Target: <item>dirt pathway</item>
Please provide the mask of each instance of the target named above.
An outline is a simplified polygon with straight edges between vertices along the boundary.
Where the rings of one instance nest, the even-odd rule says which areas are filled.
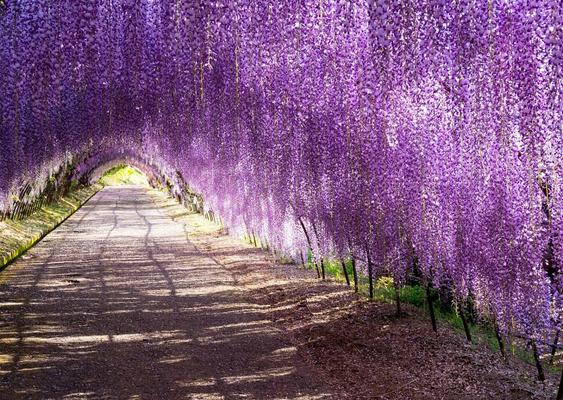
[[[198,214],[187,214],[184,208],[153,191],[151,196],[175,220],[183,223],[192,244],[231,272],[246,301],[264,308],[266,315],[288,338],[314,374],[329,385],[337,400],[551,400],[555,398],[560,375],[546,368],[548,379],[544,382],[538,382],[533,364],[524,362],[518,357],[509,355],[507,361],[484,344],[467,344],[463,333],[455,331],[441,320],[437,336],[432,330],[426,310],[404,304],[402,309],[408,313],[400,318],[395,317],[395,305],[377,301],[372,302],[355,294],[343,284],[315,279],[314,271],[276,262],[271,255],[222,232],[217,225],[210,223]]]
[[[283,399],[339,398],[323,384],[269,317],[268,306],[246,301],[231,271],[217,263],[215,258],[199,250],[187,239],[184,224],[173,220],[165,208],[156,205],[146,189],[135,187],[105,188],[65,223],[4,272],[0,278],[0,399]]]

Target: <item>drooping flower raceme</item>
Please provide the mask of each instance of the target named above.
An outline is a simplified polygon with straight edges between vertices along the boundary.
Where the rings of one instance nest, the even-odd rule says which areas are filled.
[[[557,268],[563,258],[563,177],[561,4],[558,0],[422,1],[371,0],[352,2],[334,0],[182,1],[125,0],[45,1],[7,0],[0,8],[0,190],[0,208],[7,210],[24,182],[35,182],[30,196],[41,191],[48,179],[64,165],[72,165],[76,179],[118,158],[146,165],[147,172],[166,174],[178,195],[186,182],[234,229],[252,230],[276,247],[290,252],[308,247],[300,222],[307,228],[315,256],[345,257],[352,252],[362,268],[369,248],[375,274],[389,274],[402,283],[416,258],[423,279],[436,285],[447,284],[460,302],[470,296],[481,314],[494,317],[502,329],[516,329],[530,337],[547,334],[560,324],[562,279]]]

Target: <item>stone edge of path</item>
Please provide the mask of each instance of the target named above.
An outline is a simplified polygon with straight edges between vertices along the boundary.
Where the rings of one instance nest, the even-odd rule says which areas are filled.
[[[0,223],[0,272],[3,271],[51,232],[64,222],[83,206],[96,194],[105,187],[99,183],[74,190],[57,201],[43,207],[29,216],[19,221],[7,220]]]

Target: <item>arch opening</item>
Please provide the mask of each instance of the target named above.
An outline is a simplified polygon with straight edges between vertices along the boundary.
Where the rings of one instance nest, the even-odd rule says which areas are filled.
[[[148,178],[139,168],[127,164],[119,163],[109,169],[108,169],[99,177],[98,182],[102,183],[105,186],[121,186],[126,185],[145,186],[149,186]]]
[[[203,197],[188,186],[181,173],[159,157],[145,153],[140,154],[139,149],[107,146],[96,147],[92,146],[74,154],[68,154],[60,161],[43,165],[36,174],[30,175],[23,174],[13,183],[6,201],[0,203],[0,220],[11,219],[23,219],[45,205],[56,201],[78,187],[91,185],[100,181],[108,171],[115,169],[119,176],[113,176],[111,180],[115,185],[127,175],[136,177],[129,183],[146,185],[165,190],[179,202],[183,204],[193,211],[200,213],[203,209]],[[119,171],[121,166],[130,168]]]

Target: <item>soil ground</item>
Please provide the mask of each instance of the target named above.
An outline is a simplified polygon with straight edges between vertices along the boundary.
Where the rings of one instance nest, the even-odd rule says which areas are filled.
[[[468,345],[460,335],[443,325],[435,336],[422,310],[406,306],[407,316],[395,318],[393,305],[361,299],[345,286],[316,280],[312,271],[276,263],[270,255],[226,234],[199,214],[191,214],[158,191],[138,187],[106,187],[74,215],[0,275],[0,399],[394,399],[554,399],[559,376],[549,374],[547,383],[535,382],[535,368],[514,358],[506,362],[486,348]]]

